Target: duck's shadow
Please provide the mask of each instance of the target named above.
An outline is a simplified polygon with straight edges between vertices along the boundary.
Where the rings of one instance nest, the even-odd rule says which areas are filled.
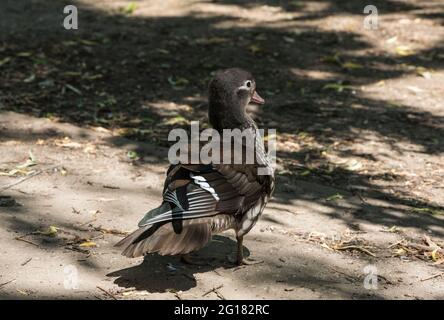
[[[224,236],[214,236],[211,242],[205,247],[197,253],[191,256],[201,262],[205,262],[205,265],[192,265],[183,263],[178,256],[161,256],[156,254],[148,255],[145,257],[142,263],[136,266],[115,271],[106,275],[109,277],[117,277],[113,282],[120,287],[127,288],[134,288],[137,290],[145,290],[149,292],[185,291],[195,287],[197,283],[194,275],[200,273],[212,271],[221,267],[227,269],[236,267],[237,266],[226,258],[235,252],[236,248],[236,241]],[[244,257],[249,256],[249,250],[244,246]]]

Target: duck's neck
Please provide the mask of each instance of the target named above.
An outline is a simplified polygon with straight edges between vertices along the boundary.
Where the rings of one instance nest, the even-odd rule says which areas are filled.
[[[254,121],[246,112],[246,107],[229,108],[223,105],[218,101],[210,101],[209,110],[209,121],[213,128],[221,133],[223,129],[238,129],[243,130],[249,128],[256,128],[256,125]]]

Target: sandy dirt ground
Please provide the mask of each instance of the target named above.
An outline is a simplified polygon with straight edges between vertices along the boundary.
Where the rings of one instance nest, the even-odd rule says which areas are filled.
[[[378,30],[363,29],[363,1],[137,1],[136,8],[126,1],[73,1],[79,8],[80,30],[69,32],[61,28],[63,1],[6,1],[0,3],[0,212],[0,299],[439,299],[444,299],[444,191],[443,187],[444,115],[444,5],[439,1],[375,1],[380,17]],[[151,256],[127,260],[113,245],[134,228],[145,212],[159,204],[167,163],[167,132],[172,128],[187,127],[192,120],[206,121],[206,85],[213,70],[234,65],[251,70],[256,75],[259,93],[268,101],[264,108],[250,108],[259,126],[278,129],[277,191],[258,224],[244,240],[245,249],[252,258],[264,261],[257,265],[236,267],[226,259],[236,248],[232,231],[217,236],[195,256],[207,262],[203,267],[183,264],[178,257]]]

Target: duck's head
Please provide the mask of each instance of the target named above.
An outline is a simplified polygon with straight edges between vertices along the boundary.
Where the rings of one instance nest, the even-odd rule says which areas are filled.
[[[246,108],[249,103],[263,104],[265,99],[262,99],[256,91],[256,83],[252,75],[247,71],[237,68],[232,68],[217,72],[209,85],[209,119],[212,126],[217,130],[224,129],[245,128],[254,124],[246,112]]]

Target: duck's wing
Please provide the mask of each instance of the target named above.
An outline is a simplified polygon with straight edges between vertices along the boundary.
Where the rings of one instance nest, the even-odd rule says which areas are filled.
[[[249,165],[187,165],[180,164],[171,166],[168,171],[164,187],[162,206],[149,211],[139,223],[139,229],[121,241],[116,245],[124,247],[123,255],[134,257],[149,252],[158,252],[162,254],[182,254],[197,250],[204,246],[210,239],[212,233],[230,228],[236,216],[243,213],[254,205],[267,190],[266,176],[258,176],[256,167]]]

